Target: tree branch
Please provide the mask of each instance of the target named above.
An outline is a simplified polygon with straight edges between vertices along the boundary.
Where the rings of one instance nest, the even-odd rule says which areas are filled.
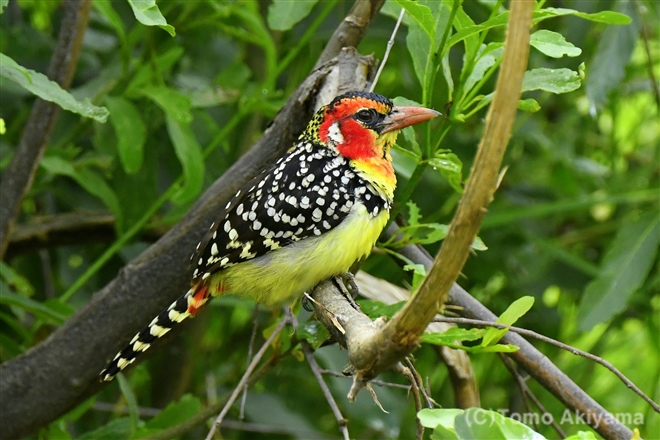
[[[190,253],[226,203],[244,183],[274,160],[292,144],[313,114],[315,104],[314,99],[332,69],[339,69],[337,86],[364,87],[364,78],[355,86],[356,77],[367,70],[369,60],[358,56],[353,50],[339,53],[326,52],[324,56],[341,55],[312,73],[296,90],[259,141],[207,190],[186,216],[156,243],[121,270],[116,278],[94,295],[91,301],[44,341],[19,357],[0,365],[0,420],[0,438],[13,438],[25,436],[65,413],[101,388],[97,374],[107,362],[135,332],[186,290],[190,279],[188,263]],[[344,44],[356,46],[360,39],[348,39]],[[378,11],[371,9],[369,18]],[[365,27],[371,21],[365,16]],[[327,44],[337,46],[335,40]]]
[[[354,388],[349,393],[349,398],[371,379],[391,367],[418,346],[418,339],[444,302],[450,289],[467,259],[470,247],[495,189],[496,180],[515,117],[522,84],[523,75],[526,68],[533,4],[530,0],[512,2],[501,70],[499,74],[494,97],[486,119],[486,126],[466,189],[438,256],[418,291],[404,307],[385,325],[381,323],[359,325],[363,328],[359,335],[352,333],[352,329],[347,329],[347,343],[349,359],[356,371]]]
[[[0,184],[0,246],[0,261],[4,257],[12,230],[21,211],[21,202],[31,186],[41,158],[50,141],[50,137],[61,108],[56,104],[37,98],[25,127],[20,141],[9,166],[5,171]],[[91,0],[64,0],[64,14],[58,39],[47,73],[48,78],[59,84],[61,88],[68,90],[76,68],[91,6]]]
[[[349,393],[349,398],[354,398],[357,392],[369,380],[392,366],[417,346],[419,337],[444,301],[463,307],[466,316],[494,322],[497,317],[454,282],[467,258],[470,246],[493,194],[501,162],[515,116],[524,72],[526,68],[533,3],[529,1],[511,2],[511,11],[502,67],[499,74],[494,98],[486,120],[486,127],[466,190],[439,254],[433,264],[425,252],[415,247],[404,250],[409,258],[417,263],[425,263],[428,274],[420,289],[410,302],[386,324],[383,320],[372,321],[349,305],[329,282],[322,283],[312,292],[318,317],[338,341],[348,348],[349,360],[356,371],[353,387]],[[543,355],[519,335],[508,333],[504,338],[505,342],[519,346],[520,350],[510,355],[519,365],[570,408],[587,416],[588,423],[605,438],[628,439],[633,433],[604,409]]]
[[[5,255],[7,260],[17,255],[46,248],[96,242],[111,242],[117,238],[115,231],[115,216],[106,212],[71,212],[62,214],[38,216],[31,218],[29,222],[18,224],[13,229]],[[154,242],[167,232],[168,227],[160,227],[156,228],[149,228],[142,232],[142,239],[149,242]]]
[[[357,47],[357,42],[361,41],[375,16],[385,2],[385,0],[358,0],[354,4],[350,11],[334,32],[329,42],[325,47],[314,67],[316,69],[337,55],[342,48],[350,46]]]

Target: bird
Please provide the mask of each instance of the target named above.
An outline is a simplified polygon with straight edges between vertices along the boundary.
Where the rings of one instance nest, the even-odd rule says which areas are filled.
[[[390,151],[401,129],[437,117],[440,112],[419,106],[396,106],[387,97],[371,92],[353,91],[338,96],[317,111],[292,147],[270,166],[239,189],[222,210],[191,256],[193,271],[189,290],[158,315],[119,352],[100,374],[101,381],[110,381],[158,339],[187,318],[195,316],[210,298],[231,293],[269,306],[291,304],[320,282],[345,272],[357,261],[368,255],[387,222],[393,201],[396,179]]]

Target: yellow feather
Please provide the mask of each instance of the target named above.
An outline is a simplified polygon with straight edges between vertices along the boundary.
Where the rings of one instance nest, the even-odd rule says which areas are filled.
[[[320,281],[347,271],[354,262],[369,254],[389,217],[389,212],[383,211],[373,218],[369,218],[366,207],[360,203],[356,203],[346,219],[336,228],[316,238],[309,238],[289,245],[267,255],[231,267],[213,275],[210,280],[212,292],[222,291],[222,294],[232,294],[253,299],[258,302],[270,305],[281,304],[292,304],[304,291],[309,291]]]

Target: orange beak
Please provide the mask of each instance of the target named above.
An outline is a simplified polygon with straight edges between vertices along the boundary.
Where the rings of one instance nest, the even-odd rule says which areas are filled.
[[[390,114],[385,117],[381,124],[385,128],[380,132],[382,134],[397,130],[432,119],[440,115],[441,113],[432,109],[422,107],[404,106],[400,106],[398,107],[394,107]]]

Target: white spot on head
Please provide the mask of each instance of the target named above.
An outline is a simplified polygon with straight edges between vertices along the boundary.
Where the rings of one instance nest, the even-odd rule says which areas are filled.
[[[344,143],[344,138],[340,128],[340,123],[341,122],[337,121],[330,126],[328,130],[328,138],[330,138],[330,140],[336,144],[340,144]]]

